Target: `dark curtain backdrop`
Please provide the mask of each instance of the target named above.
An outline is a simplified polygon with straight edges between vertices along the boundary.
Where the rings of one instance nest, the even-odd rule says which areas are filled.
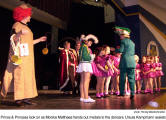
[[[81,34],[85,34],[85,35],[89,34],[93,34],[97,36],[99,39],[99,44],[96,46],[100,46],[103,44],[107,44],[110,46],[114,46],[115,41],[114,40],[114,33],[112,28],[114,27],[114,23],[109,23],[105,24],[104,21],[104,8],[100,7],[95,7],[95,6],[79,4],[73,3],[72,5],[71,14],[71,18],[68,27],[68,31],[70,31],[70,34],[76,36],[80,36]]]
[[[36,7],[49,13],[59,18],[64,21],[68,22],[70,15],[71,0],[21,0],[24,1],[27,3],[30,3],[31,5]]]
[[[68,26],[68,30],[71,36],[79,36],[82,34],[88,35],[89,34],[93,34],[97,36],[99,40],[99,44],[95,45],[91,45],[93,46],[91,47],[93,51],[97,48],[95,47],[101,46],[104,44],[106,44],[110,46],[115,46],[115,42],[113,29],[112,28],[114,27],[114,23],[109,23],[105,24],[104,21],[104,8],[92,6],[90,5],[86,5],[73,3],[72,5],[70,21]],[[96,79],[93,75],[91,80],[90,87],[91,89],[95,89],[96,83]]]

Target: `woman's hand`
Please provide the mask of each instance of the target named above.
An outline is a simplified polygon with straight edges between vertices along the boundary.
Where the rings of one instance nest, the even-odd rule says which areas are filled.
[[[33,41],[33,43],[34,45],[38,43],[43,42],[47,40],[47,37],[45,36],[43,36]]]
[[[47,40],[47,37],[45,36],[43,36],[38,39],[40,40],[38,41],[43,42]]]

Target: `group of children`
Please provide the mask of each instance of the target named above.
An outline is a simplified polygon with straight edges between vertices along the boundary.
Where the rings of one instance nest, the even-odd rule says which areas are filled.
[[[115,55],[110,55],[110,47],[105,45],[101,47],[98,47],[95,52],[96,57],[92,63],[93,75],[95,75],[97,79],[96,92],[96,96],[97,98],[106,97],[110,95],[110,94],[114,95],[113,94],[119,95],[120,94],[119,85],[119,77],[120,73],[119,66],[121,54],[119,53],[115,53]],[[161,76],[163,76],[164,75],[162,71],[162,63],[159,62],[159,57],[157,56],[143,56],[142,59],[141,64],[139,64],[139,58],[136,54],[135,57],[136,64],[135,75],[135,81],[136,79],[135,86],[135,93],[139,94],[142,93],[153,93],[155,89],[155,92],[160,92],[161,82]],[[130,95],[130,90],[127,78],[126,76],[125,93],[126,95]],[[109,87],[111,87],[110,93],[107,91],[109,91]],[[144,92],[141,92],[142,88],[144,88]],[[111,86],[110,84],[111,82]]]
[[[120,47],[119,45],[116,49],[112,48],[108,47],[110,46],[104,45],[96,49],[93,54],[90,48],[90,46],[94,43],[98,43],[98,39],[95,36],[91,35],[82,35],[80,41],[82,42],[81,47],[79,51],[79,54],[80,62],[77,68],[77,72],[80,73],[81,77],[80,88],[80,101],[83,102],[95,102],[95,100],[91,98],[88,94],[89,87],[90,77],[92,74],[96,77],[97,81],[96,88],[96,97],[98,98],[107,97],[111,95],[121,95],[120,91],[120,87],[119,85],[121,81],[120,80],[120,71],[119,67],[120,65],[120,61],[122,53],[114,52],[121,48]],[[161,78],[164,74],[162,71],[162,63],[159,62],[159,57],[157,56],[143,56],[142,58],[141,65],[139,62],[139,57],[136,55],[134,56],[136,65],[135,72],[135,93],[138,94],[143,93],[147,93],[160,92],[161,82]],[[125,89],[124,91],[126,95],[131,95],[130,88],[127,76],[126,75],[125,85]],[[114,54],[109,53],[112,51]]]
[[[138,64],[139,59],[137,56],[136,63],[137,63],[136,66],[136,81],[140,81],[140,82],[137,82],[138,93],[139,92],[140,94],[141,87],[141,81],[140,80],[143,80],[145,89],[144,92],[145,93],[152,93],[154,92],[153,88],[155,88],[155,92],[160,92],[161,82],[161,76],[165,75],[164,74],[162,70],[162,64],[163,63],[159,62],[159,56],[143,56],[142,59],[142,63],[140,64]],[[139,77],[140,75],[140,79]]]

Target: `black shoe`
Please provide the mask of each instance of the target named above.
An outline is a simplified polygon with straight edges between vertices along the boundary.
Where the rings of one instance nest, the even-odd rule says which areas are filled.
[[[80,90],[78,90],[78,94],[80,97]]]
[[[26,99],[22,102],[24,102],[24,104],[29,105],[37,105],[37,104],[28,99]]]
[[[25,105],[23,100],[18,100],[15,102],[18,107],[24,107]]]
[[[116,96],[120,97],[124,97],[126,95],[123,94],[121,94]]]
[[[131,101],[134,97],[134,95],[131,95],[130,97]]]
[[[78,94],[76,92],[76,88],[74,88],[72,92],[72,95],[76,96]]]
[[[104,97],[104,98],[109,97],[111,96],[109,94],[105,94]]]

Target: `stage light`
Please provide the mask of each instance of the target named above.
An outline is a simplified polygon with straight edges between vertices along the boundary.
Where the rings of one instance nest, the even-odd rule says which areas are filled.
[[[101,0],[95,0],[95,2],[99,2]]]

